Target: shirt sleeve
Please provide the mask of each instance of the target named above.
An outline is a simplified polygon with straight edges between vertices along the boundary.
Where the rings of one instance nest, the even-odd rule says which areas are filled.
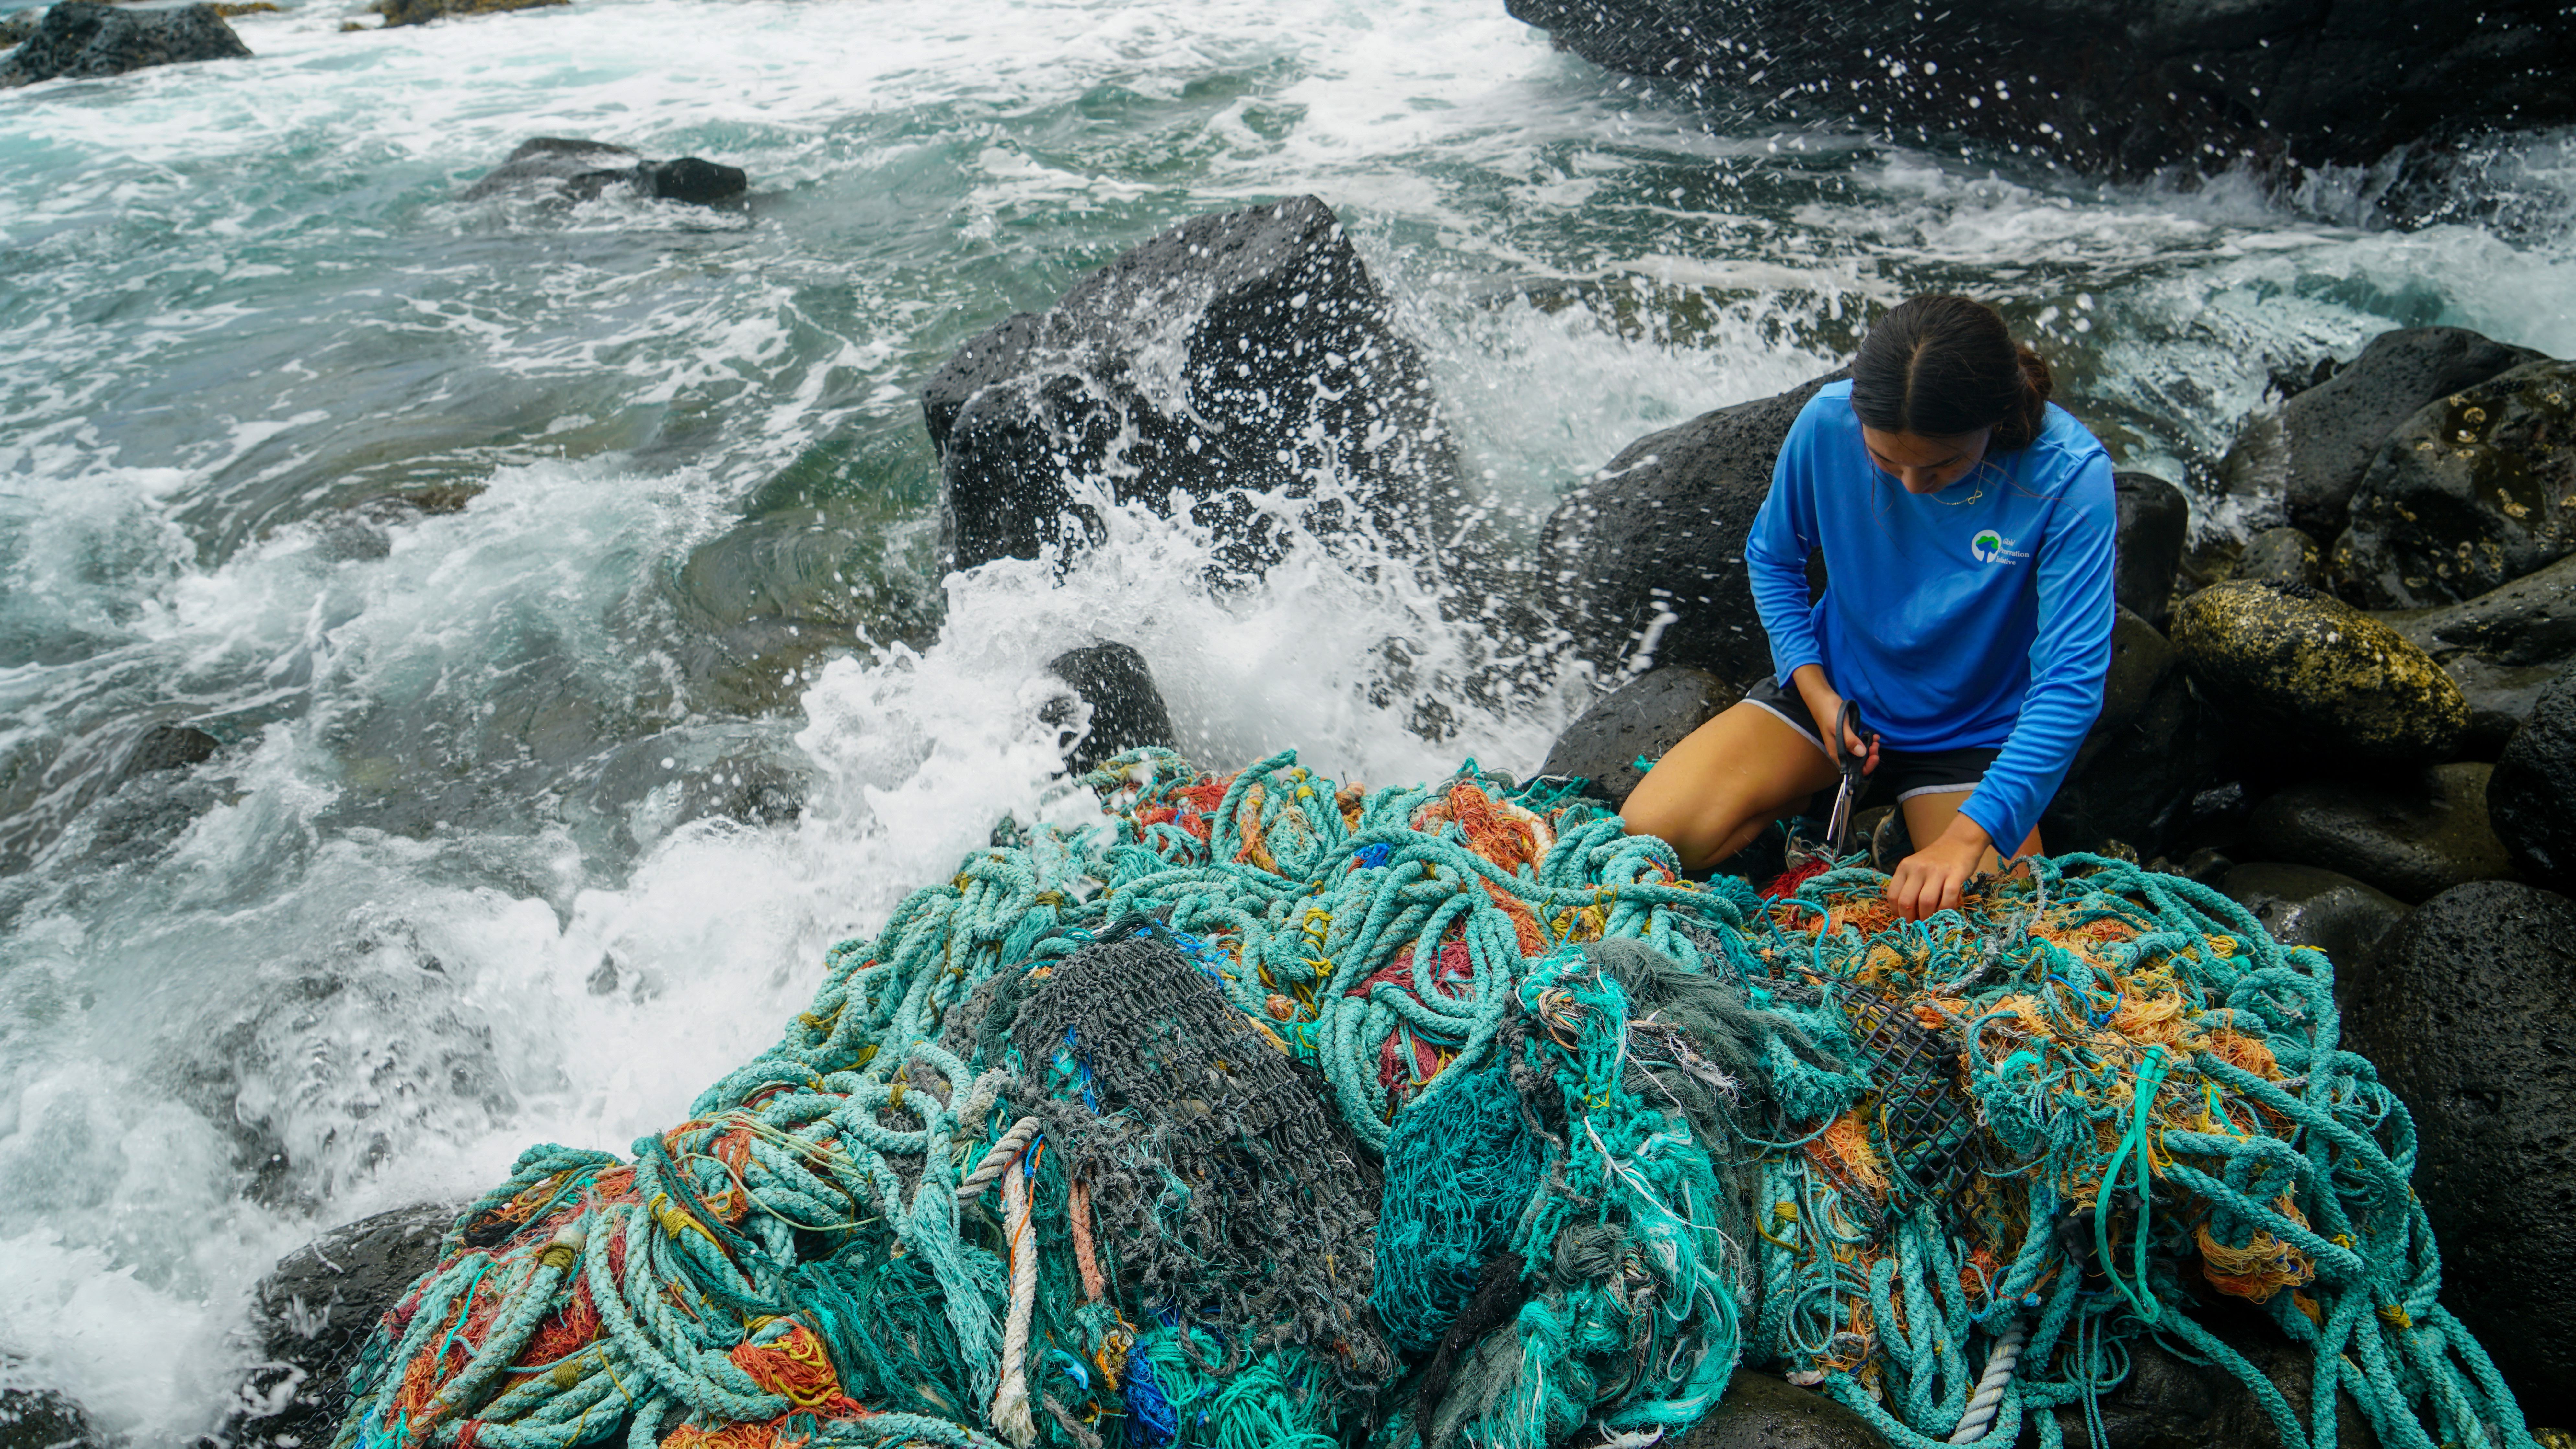
[[[1748,581],[1771,649],[1777,681],[1786,689],[1796,668],[1823,661],[1809,600],[1806,567],[1808,556],[1817,543],[1814,506],[1816,415],[1823,398],[1810,399],[1794,422],[1776,460],[1771,486],[1755,517],[1745,547]]]
[[[2113,589],[2116,522],[2111,464],[2097,452],[2079,468],[2037,550],[2037,632],[2030,652],[2031,680],[2013,727],[1999,755],[1961,809],[1987,832],[2000,853],[2016,851],[2054,796],[2102,708],[2115,612]]]

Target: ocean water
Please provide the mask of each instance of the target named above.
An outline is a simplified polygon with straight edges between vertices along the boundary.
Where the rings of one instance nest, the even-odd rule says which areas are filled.
[[[1935,286],[1988,295],[2056,359],[2065,399],[2134,466],[2196,487],[2268,379],[2394,326],[2442,322],[2576,356],[2576,145],[2563,133],[2494,142],[2458,158],[2441,222],[2398,230],[2375,220],[2385,172],[2104,186],[1979,149],[1909,150],[1829,126],[1725,124],[1555,50],[1488,0],[609,1],[383,33],[340,34],[355,6],[315,1],[234,24],[258,57],[0,94],[0,1386],[59,1388],[138,1445],[174,1443],[214,1425],[251,1350],[239,1337],[249,1285],[313,1231],[390,1206],[475,1193],[539,1140],[622,1149],[771,1037],[819,980],[821,957],[982,840],[997,817],[1073,818],[1038,711],[1055,652],[1113,638],[1145,653],[1194,758],[1230,766],[1287,746],[1337,778],[1409,782],[1475,759],[1525,772],[1593,688],[1578,676],[1489,708],[1450,683],[1479,645],[1403,578],[1369,582],[1302,548],[1255,588],[1214,597],[1200,584],[1208,541],[1136,513],[1069,576],[1014,563],[943,578],[917,386],[963,340],[1184,216],[1310,192],[1335,206],[1432,367],[1485,501],[1526,536],[1563,487],[1641,433],[1832,367],[1877,305]],[[753,194],[739,207],[458,200],[473,179],[531,135],[577,135],[746,168]],[[223,748],[195,769],[119,778],[134,741],[162,722],[206,729]],[[2244,528],[2262,507],[2202,499],[2203,530]],[[1415,677],[1389,688],[1385,640],[1400,640]]]

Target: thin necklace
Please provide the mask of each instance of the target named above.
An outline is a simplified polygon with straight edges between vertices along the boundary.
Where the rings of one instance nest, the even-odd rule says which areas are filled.
[[[1981,480],[1975,490],[1965,497],[1954,500],[1943,496],[1944,490],[1928,495],[1932,500],[1945,506],[1962,507],[1971,505],[1981,500],[1984,495],[1986,485],[1982,480],[1984,473],[1994,466],[1990,459],[1980,459],[1976,474]]]

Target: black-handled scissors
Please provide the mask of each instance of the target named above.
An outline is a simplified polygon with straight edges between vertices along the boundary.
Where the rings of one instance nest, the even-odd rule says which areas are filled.
[[[1849,834],[1854,805],[1859,797],[1866,764],[1866,749],[1878,743],[1876,733],[1862,733],[1856,702],[1844,700],[1836,724],[1835,753],[1838,759],[1841,779],[1828,823],[1828,843],[1834,858],[1838,860],[1849,852]],[[1855,737],[1863,740],[1863,750],[1857,753],[1847,743]]]

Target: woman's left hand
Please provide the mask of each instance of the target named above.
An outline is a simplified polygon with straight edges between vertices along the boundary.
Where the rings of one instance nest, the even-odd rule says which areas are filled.
[[[1906,919],[1921,920],[1942,909],[1952,909],[1961,905],[1963,884],[1983,867],[1993,846],[1987,832],[1964,814],[1959,814],[1937,840],[1899,862],[1884,895]]]

